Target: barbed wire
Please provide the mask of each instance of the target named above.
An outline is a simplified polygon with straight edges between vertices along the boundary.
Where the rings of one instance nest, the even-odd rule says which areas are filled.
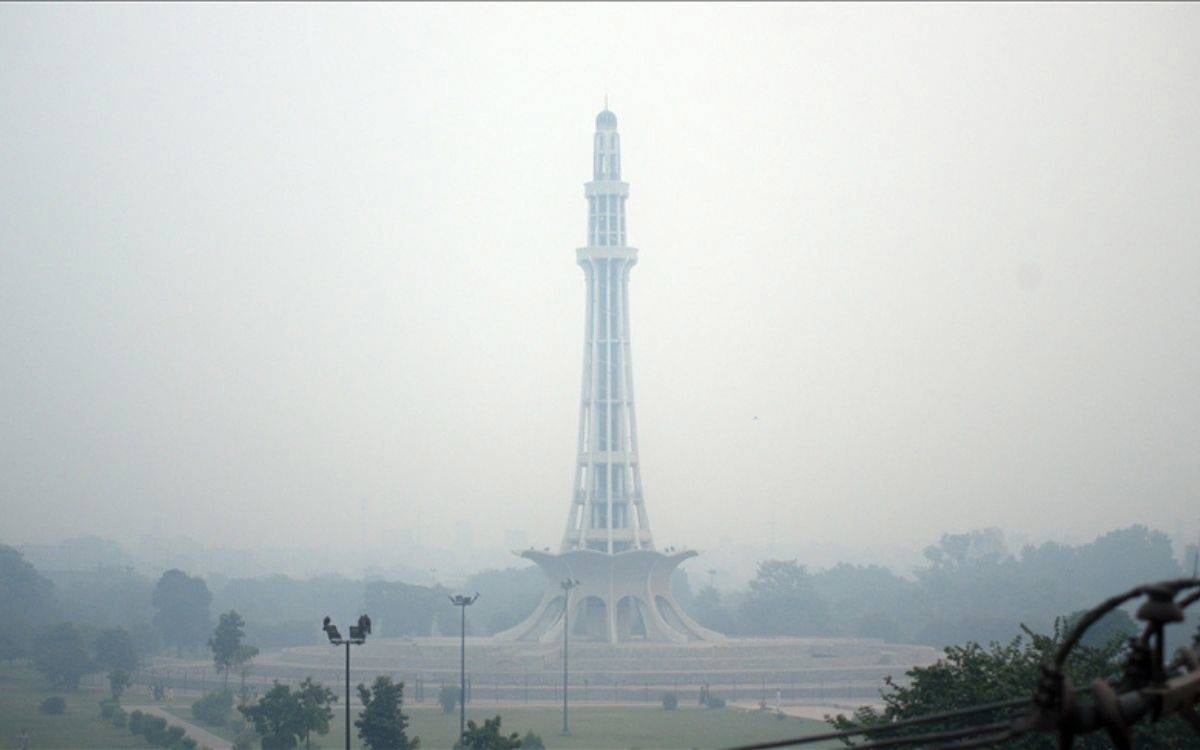
[[[963,750],[992,747],[1030,733],[1056,733],[1060,748],[1071,748],[1076,736],[1105,730],[1117,750],[1132,750],[1132,725],[1148,718],[1154,723],[1169,715],[1179,715],[1200,737],[1200,717],[1195,710],[1200,703],[1200,631],[1194,636],[1192,646],[1179,649],[1168,663],[1165,654],[1165,627],[1185,621],[1185,610],[1200,600],[1200,576],[1144,584],[1101,602],[1077,621],[1057,649],[1052,660],[1041,667],[1041,675],[1032,698],[1012,699],[845,730],[740,746],[730,750],[769,750],[830,740],[860,737],[866,742],[854,746],[860,750],[921,746],[927,750]],[[1074,687],[1064,671],[1065,663],[1088,629],[1116,608],[1140,597],[1146,598],[1136,612],[1137,619],[1146,623],[1140,635],[1130,639],[1120,675],[1109,680],[1095,680],[1089,685],[1090,699],[1079,701]],[[878,737],[899,730],[954,719],[1013,709],[1027,709],[1007,718],[958,728],[892,737]],[[1197,590],[1177,600],[1180,594],[1191,589]]]

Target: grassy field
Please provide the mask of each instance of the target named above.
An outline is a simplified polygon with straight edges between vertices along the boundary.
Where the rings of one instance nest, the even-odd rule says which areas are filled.
[[[49,689],[41,676],[27,668],[0,668],[0,749],[17,748],[21,729],[28,730],[30,737],[30,748],[139,748],[146,750],[149,746],[144,740],[99,718],[99,701],[108,696],[107,691],[95,689],[82,689],[75,691],[57,691]],[[38,712],[38,705],[50,695],[62,695],[66,701],[66,713],[56,716],[46,715]]]
[[[561,736],[561,709],[544,707],[482,707],[468,708],[468,719],[481,721],[500,713],[505,731],[523,734],[529,729],[541,735],[549,750],[687,750],[691,748],[714,749],[757,741],[799,736],[828,729],[823,723],[793,718],[777,719],[773,715],[742,712],[731,709],[707,710],[686,707],[670,713],[657,707],[582,707],[571,711],[572,736]],[[16,748],[21,729],[29,730],[32,748],[150,748],[143,740],[100,719],[98,702],[108,694],[96,688],[66,692],[49,690],[41,676],[27,668],[0,669],[0,750]],[[410,736],[419,736],[424,750],[450,749],[457,734],[458,714],[449,716],[430,706],[410,709]],[[325,750],[343,747],[343,715],[338,704],[330,734],[314,738],[313,747]],[[37,704],[50,695],[64,695],[68,711],[58,717],[38,713]],[[191,720],[190,707],[178,704],[167,709],[187,722]],[[229,737],[226,730],[209,728],[214,734]],[[354,736],[353,747],[360,747]],[[833,744],[815,747],[840,747]]]
[[[468,710],[467,718],[479,722],[500,713],[505,733],[533,731],[541,736],[549,750],[655,750],[676,750],[724,748],[752,742],[798,736],[827,730],[825,723],[788,717],[780,721],[772,715],[742,712],[731,709],[709,710],[687,708],[670,712],[657,708],[628,708],[584,707],[570,711],[572,736],[561,736],[562,717],[560,709],[512,707]],[[458,715],[448,716],[437,709],[422,707],[410,711],[410,735],[420,736],[422,750],[438,750],[451,747],[458,731]],[[314,742],[313,746],[327,749],[343,747],[343,714],[338,713],[330,733]],[[821,748],[842,747],[836,744],[811,746]]]
[[[490,710],[468,710],[468,719],[478,723],[499,713],[506,734],[515,731],[522,735],[529,730],[541,735],[549,750],[656,750],[716,749],[757,741],[797,736],[828,730],[824,723],[793,718],[778,719],[773,716],[747,713],[730,709],[709,711],[689,708],[671,712],[650,708],[615,708],[585,707],[571,710],[572,736],[561,737],[561,709],[494,707]],[[410,718],[410,736],[420,736],[423,750],[450,749],[458,731],[458,714],[449,717],[436,708],[419,707],[406,711]],[[344,747],[344,715],[342,707],[338,704],[329,735],[313,738],[312,747],[327,750]],[[185,721],[193,721],[189,708],[176,706],[169,711]],[[209,727],[215,734],[232,739],[228,730]],[[812,746],[819,748],[842,747],[834,744]],[[352,736],[352,747],[360,747],[356,737]]]

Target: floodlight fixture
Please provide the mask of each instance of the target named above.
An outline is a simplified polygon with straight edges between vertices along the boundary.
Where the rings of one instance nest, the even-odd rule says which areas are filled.
[[[325,632],[332,646],[345,646],[345,708],[346,712],[345,735],[345,750],[350,750],[351,744],[350,728],[351,724],[350,701],[350,645],[363,645],[367,636],[371,631],[371,622],[369,616],[364,614],[359,617],[357,624],[349,626],[349,638],[343,638],[338,628],[332,621],[331,617],[327,616],[323,619],[322,628]]]
[[[451,603],[461,608],[460,657],[460,692],[459,696],[460,712],[460,743],[465,733],[465,701],[466,697],[465,684],[465,617],[466,607],[471,605],[480,597],[477,591],[473,596],[458,595],[448,596]]]

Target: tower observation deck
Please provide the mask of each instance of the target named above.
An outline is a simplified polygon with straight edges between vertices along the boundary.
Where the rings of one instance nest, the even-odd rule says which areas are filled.
[[[677,605],[670,591],[670,577],[680,562],[698,554],[690,550],[655,551],[644,502],[638,447],[631,359],[628,278],[639,252],[626,244],[626,203],[629,185],[621,180],[621,150],[616,116],[606,108],[597,115],[593,144],[593,179],[584,185],[588,208],[587,245],[576,250],[576,260],[585,273],[586,299],[583,364],[576,460],[567,524],[558,554],[530,549],[519,554],[539,564],[546,576],[547,590],[536,610],[524,622],[495,636],[501,640],[556,640],[562,636],[565,599],[559,584],[570,577],[580,582],[570,601],[572,636],[615,644],[635,640],[677,642],[719,639],[723,637],[698,625]]]

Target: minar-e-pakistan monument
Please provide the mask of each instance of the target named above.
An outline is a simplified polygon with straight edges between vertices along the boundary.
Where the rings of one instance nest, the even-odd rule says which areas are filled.
[[[637,250],[626,245],[626,202],[629,185],[620,179],[620,138],[615,115],[606,108],[596,118],[592,180],[585,185],[588,213],[587,246],[575,251],[588,287],[577,459],[567,524],[559,553],[525,550],[521,555],[536,562],[547,576],[547,590],[534,612],[522,624],[496,635],[497,640],[553,641],[563,637],[564,593],[560,584],[570,578],[579,582],[569,595],[571,636],[614,644],[632,641],[680,642],[722,639],[721,635],[696,624],[679,606],[670,592],[670,578],[677,565],[698,553],[688,550],[655,551],[642,490],[631,365],[628,278],[637,260]]]

